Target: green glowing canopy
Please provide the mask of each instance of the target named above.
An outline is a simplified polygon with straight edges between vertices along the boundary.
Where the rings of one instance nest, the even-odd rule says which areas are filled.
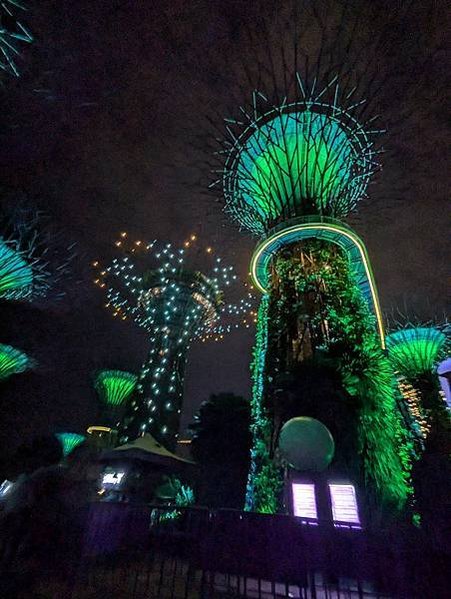
[[[63,452],[64,457],[68,456],[76,447],[85,441],[85,436],[80,434],[68,432],[64,432],[62,433],[56,433],[55,437],[56,436],[60,442],[62,446]]]
[[[433,370],[446,343],[446,338],[444,334],[435,328],[420,327],[408,329],[400,330],[390,334],[386,338],[386,344],[390,361],[395,369],[406,376],[417,376]]]
[[[11,375],[21,373],[32,367],[33,361],[23,352],[11,346],[0,344],[0,380],[4,380],[10,377]]]
[[[365,193],[369,178],[374,169],[372,145],[359,123],[344,111],[333,105],[311,102],[300,105],[294,104],[276,108],[254,119],[229,148],[223,176],[226,209],[245,227],[260,234],[289,218],[315,215],[341,218],[348,214]]]
[[[135,374],[128,372],[117,370],[102,370],[97,373],[95,380],[95,387],[100,397],[105,404],[112,406],[118,406],[122,405],[135,389],[138,378]]]
[[[336,122],[320,114],[307,111],[299,113],[282,114],[262,126],[244,143],[238,165],[239,189],[245,201],[270,218],[275,218],[282,212],[285,202],[301,203],[303,199],[310,199],[312,203],[320,212],[327,203],[329,196],[339,197],[352,183],[352,171],[353,155],[352,146],[346,134]]]
[[[31,286],[33,282],[33,273],[32,266],[25,261],[20,252],[10,247],[5,241],[0,238],[0,297],[7,299],[14,299],[25,293]]]

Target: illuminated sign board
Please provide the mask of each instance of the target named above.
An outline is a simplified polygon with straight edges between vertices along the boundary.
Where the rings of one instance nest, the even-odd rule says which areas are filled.
[[[357,525],[360,529],[360,520],[358,511],[357,500],[354,486],[350,484],[329,484],[332,512],[334,522],[342,522]]]
[[[102,486],[113,486],[118,487],[123,481],[125,475],[125,471],[120,471],[116,472],[107,472],[103,474],[102,481]]]
[[[292,483],[293,503],[293,511],[295,516],[299,517],[317,519],[317,509],[315,493],[315,484],[299,483]]]

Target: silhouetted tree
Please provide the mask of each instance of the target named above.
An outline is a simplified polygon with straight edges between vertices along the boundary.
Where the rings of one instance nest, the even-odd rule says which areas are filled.
[[[202,403],[189,428],[193,436],[192,443],[192,456],[198,463],[200,467],[200,482],[197,495],[199,503],[215,507],[243,508],[248,470],[251,444],[250,420],[250,406],[248,401],[242,397],[229,393],[223,393],[211,396],[208,400]]]

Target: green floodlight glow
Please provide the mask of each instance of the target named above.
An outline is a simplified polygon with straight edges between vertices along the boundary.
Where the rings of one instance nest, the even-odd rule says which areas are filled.
[[[226,201],[226,209],[244,227],[259,235],[266,233],[273,227],[290,218],[314,215],[340,218],[346,216],[365,195],[370,176],[377,168],[374,145],[360,123],[351,114],[352,109],[365,102],[360,102],[344,110],[339,107],[339,86],[335,79],[316,95],[306,92],[299,76],[297,81],[304,98],[296,102],[260,109],[257,102],[268,100],[260,93],[255,91],[252,110],[241,108],[242,115],[239,121],[227,119],[229,139],[224,141],[224,150],[218,154],[226,156],[221,178],[212,185],[222,182]],[[334,91],[333,99],[328,103],[320,99],[329,88]],[[240,127],[238,134],[233,130],[233,126]]]
[[[136,387],[138,377],[132,373],[118,370],[102,370],[97,373],[95,380],[95,388],[103,402],[108,405],[116,407],[122,405],[129,397]]]
[[[33,361],[23,352],[11,346],[0,344],[0,380],[4,380],[10,377],[11,375],[21,373],[32,367]]]
[[[386,337],[386,343],[389,358],[394,368],[406,377],[417,376],[433,370],[446,343],[446,336],[440,331],[434,328],[418,327],[417,328],[405,329],[394,332]]]
[[[238,187],[244,201],[254,207],[265,216],[272,220],[282,212],[286,191],[295,199],[303,197],[312,197],[320,212],[329,195],[339,197],[352,183],[353,148],[346,134],[337,123],[320,114],[309,111],[279,115],[255,131],[243,145],[237,165]]]
[[[80,434],[67,432],[59,433],[55,435],[61,444],[62,445],[63,453],[64,457],[68,456],[75,448],[85,441],[85,436]]]

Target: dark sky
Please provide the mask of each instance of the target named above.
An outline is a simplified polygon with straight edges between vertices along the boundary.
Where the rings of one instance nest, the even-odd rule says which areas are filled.
[[[91,378],[92,370],[106,366],[137,370],[146,355],[146,336],[131,324],[116,323],[102,308],[103,297],[91,284],[86,266],[95,258],[109,256],[116,233],[125,229],[140,236],[180,242],[192,231],[197,232],[245,277],[254,241],[231,225],[221,211],[221,204],[204,193],[209,176],[208,149],[215,134],[208,119],[220,126],[220,115],[228,116],[244,91],[251,92],[244,73],[248,67],[258,74],[257,62],[268,62],[262,48],[272,48],[264,29],[271,26],[275,8],[292,2],[174,0],[170,2],[98,0],[35,1],[35,6],[25,19],[37,42],[23,53],[22,79],[8,82],[0,92],[2,129],[0,143],[0,182],[11,190],[20,190],[48,211],[55,222],[79,243],[81,282],[72,288],[62,305],[43,308],[3,305],[2,341],[25,349],[38,358],[41,367],[31,375],[17,376],[2,386],[1,447],[8,448],[30,434],[64,429],[80,431],[95,421],[97,406]],[[390,75],[376,98],[382,124],[390,130],[384,140],[383,170],[378,174],[356,218],[351,220],[366,242],[372,260],[384,310],[409,309],[423,318],[441,317],[446,309],[450,218],[446,153],[449,143],[446,114],[450,78],[445,58],[446,1],[421,0],[406,4],[393,18],[385,1],[370,3],[378,18],[364,20],[360,53],[367,51],[365,39],[382,41],[370,69]],[[248,395],[250,386],[248,368],[253,334],[245,331],[232,335],[221,344],[191,348],[187,371],[184,425],[189,422],[194,408],[212,392],[231,391]],[[292,47],[292,28],[277,42]],[[327,1],[328,18],[342,3]],[[299,30],[311,26],[299,17]],[[309,35],[305,35],[305,52],[309,52]],[[363,10],[365,1],[355,3]]]

